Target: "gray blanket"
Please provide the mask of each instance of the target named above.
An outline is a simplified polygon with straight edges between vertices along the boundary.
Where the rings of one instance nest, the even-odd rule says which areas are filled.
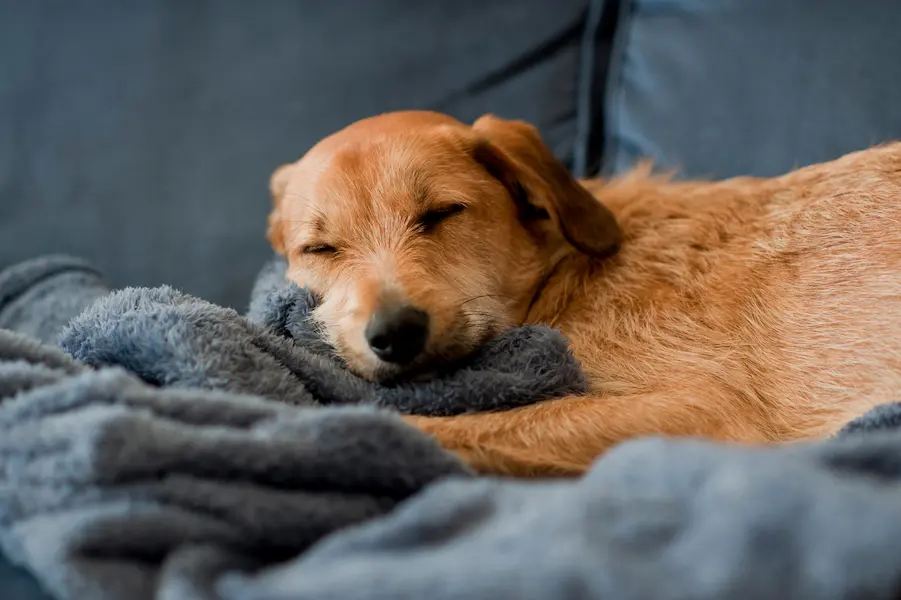
[[[454,459],[392,415],[369,408],[299,408],[259,398],[202,390],[151,387],[119,368],[89,369],[54,349],[12,332],[0,330],[0,533],[0,545],[8,556],[30,569],[55,596],[69,599],[164,598],[174,590],[202,585],[203,568],[194,558],[200,549],[226,564],[254,568],[292,557],[329,532],[385,513],[433,480],[449,475],[466,476],[466,470]]]
[[[307,292],[284,282],[284,263],[277,259],[265,266],[255,286],[248,317],[168,288],[111,290],[99,274],[81,260],[55,255],[23,263],[0,272],[0,348],[0,449],[0,544],[9,555],[37,573],[52,592],[63,598],[150,597],[171,586],[195,585],[192,545],[212,545],[219,559],[257,566],[294,556],[327,533],[384,513],[434,480],[450,475],[469,475],[461,463],[391,414],[363,408],[327,409],[323,405],[364,404],[423,414],[445,414],[510,407],[585,390],[585,380],[562,335],[546,327],[517,328],[498,337],[470,358],[431,380],[380,386],[354,376],[319,338],[309,316],[316,300]],[[57,341],[64,351],[42,344]],[[168,579],[168,570],[185,575]]]
[[[51,256],[22,263],[0,274],[0,326],[28,334],[44,342],[56,342],[70,355],[90,367],[120,366],[155,386],[207,389],[257,395],[295,405],[370,404],[408,413],[442,415],[508,408],[586,391],[587,383],[562,334],[546,327],[520,327],[504,332],[464,362],[449,366],[441,376],[418,382],[378,385],[353,375],[320,338],[310,316],[316,300],[308,291],[284,282],[285,263],[277,257],[263,268],[255,284],[247,317],[169,288],[130,288],[113,292],[84,262],[64,256]]]
[[[152,386],[119,367],[90,368],[57,349],[16,333],[0,331],[0,544],[7,555],[26,568],[58,599],[391,599],[559,598],[563,599],[728,598],[895,598],[901,581],[901,406],[884,406],[850,425],[834,440],[779,448],[751,449],[685,440],[644,439],[624,444],[603,457],[583,480],[522,483],[470,477],[459,463],[391,414],[371,407],[296,406],[267,398],[187,386]],[[54,294],[37,294],[37,282],[9,304],[38,306]],[[24,319],[30,328],[41,329],[40,319]]]

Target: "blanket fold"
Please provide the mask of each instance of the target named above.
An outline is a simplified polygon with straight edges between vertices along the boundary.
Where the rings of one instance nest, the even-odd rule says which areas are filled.
[[[51,256],[28,261],[0,272],[0,324],[0,379],[0,543],[7,554],[30,569],[59,598],[151,598],[166,590],[211,590],[212,579],[203,584],[197,570],[215,565],[261,565],[293,557],[330,532],[381,515],[440,477],[469,475],[467,468],[425,436],[375,407],[434,415],[503,408],[585,390],[585,380],[563,337],[547,328],[521,328],[502,335],[464,364],[433,381],[381,386],[352,375],[319,336],[309,316],[316,302],[310,293],[284,281],[285,262],[275,259],[265,266],[256,282],[247,317],[167,287],[112,290],[92,266],[71,257]],[[334,404],[366,407],[324,408]],[[61,351],[40,343],[58,343]]]
[[[23,353],[18,360],[0,363],[0,544],[10,557],[27,566],[58,598],[156,598],[157,589],[195,585],[194,546],[214,547],[218,563],[260,566],[295,556],[326,534],[385,513],[433,481],[452,475],[467,476],[469,472],[455,459],[393,415],[365,407],[303,409],[260,398],[197,389],[153,388],[119,368],[74,368],[61,352],[43,346],[44,355]],[[35,348],[21,335],[0,329],[0,348]]]
[[[514,405],[580,388],[563,338],[543,330],[515,330],[438,382],[381,389],[348,374],[306,320],[316,300],[280,281],[283,266],[274,261],[261,273],[246,317],[167,288],[110,291],[92,268],[55,256],[0,273],[0,323],[30,335],[0,329],[0,547],[5,555],[28,570],[56,600],[161,600],[544,599],[890,599],[901,590],[901,404],[884,405],[848,424],[833,440],[753,449],[691,440],[642,439],[623,444],[599,459],[587,477],[576,481],[518,482],[472,477],[464,465],[380,405],[416,412],[435,399],[438,414]],[[527,392],[510,383],[518,377],[541,392]]]
[[[63,327],[93,302],[108,293],[109,289],[99,272],[92,265],[81,259],[64,255],[51,255],[22,262],[0,271],[0,329],[14,330],[49,344],[55,344]]]
[[[782,598],[797,600],[896,599],[901,580],[901,431],[880,429],[820,443],[778,448],[746,448],[689,440],[647,439],[624,443],[599,460],[585,479],[576,482],[520,483],[485,480],[439,482],[383,519],[330,536],[295,561],[250,574],[234,573],[222,577],[218,591],[229,600],[477,598],[560,599],[653,599],[742,600]]]
[[[316,303],[309,291],[284,281],[285,262],[277,257],[264,266],[255,285],[247,317],[165,286],[158,288],[129,288],[113,291],[83,262],[61,256],[25,262],[0,274],[0,321],[7,328],[37,336],[43,341],[58,341],[61,348],[80,362],[94,367],[120,366],[154,386],[206,389],[256,395],[295,405],[366,404],[422,415],[451,415],[465,412],[506,409],[556,397],[585,393],[588,385],[564,338],[558,331],[538,326],[516,328],[503,333],[457,367],[432,380],[381,385],[363,379],[350,372],[318,334],[310,315]]]

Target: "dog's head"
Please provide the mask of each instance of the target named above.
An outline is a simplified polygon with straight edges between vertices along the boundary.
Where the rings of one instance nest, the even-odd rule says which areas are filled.
[[[399,112],[362,120],[321,141],[297,162],[278,168],[269,182],[275,206],[269,218],[268,238],[274,249],[288,258],[288,278],[311,288],[322,299],[314,314],[325,334],[352,370],[369,379],[383,380],[428,369],[471,352],[499,331],[522,322],[536,293],[553,266],[569,251],[605,257],[618,247],[620,232],[613,216],[569,175],[529,124],[485,116],[469,126],[443,115],[426,112]]]

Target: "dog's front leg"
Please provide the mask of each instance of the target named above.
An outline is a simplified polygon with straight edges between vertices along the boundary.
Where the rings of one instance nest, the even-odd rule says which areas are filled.
[[[405,421],[434,437],[444,448],[457,454],[479,473],[524,477],[575,476],[582,474],[594,460],[613,445],[631,438],[648,435],[689,436],[739,442],[761,443],[771,440],[764,427],[750,419],[744,411],[723,409],[722,398],[707,397],[704,401],[668,393],[650,393],[625,396],[577,396],[548,401],[507,411],[469,414],[450,417],[404,416]]]

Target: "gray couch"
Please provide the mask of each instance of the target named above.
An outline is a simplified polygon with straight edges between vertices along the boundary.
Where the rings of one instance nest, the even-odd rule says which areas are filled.
[[[552,148],[579,175],[619,173],[645,155],[685,176],[771,175],[901,136],[901,8],[895,0],[563,0],[308,1],[0,0],[0,266],[46,252],[66,252],[86,257],[111,276],[113,285],[168,283],[218,303],[244,308],[252,278],[270,252],[263,238],[269,172],[278,164],[298,157],[319,138],[356,119],[382,111],[407,108],[436,109],[469,120],[488,111],[537,123]],[[35,592],[25,575],[0,565],[0,598],[30,597]]]
[[[299,156],[319,138],[356,119],[382,111],[409,108],[437,109],[470,120],[487,111],[536,122],[554,150],[580,174],[621,171],[643,154],[692,176],[772,174],[897,136],[901,131],[899,67],[901,11],[893,0],[850,3],[839,0],[441,0],[335,0],[330,2],[213,0],[170,2],[149,0],[0,0],[0,266],[46,252],[69,252],[97,263],[119,285],[168,283],[213,301],[243,308],[250,280],[269,251],[261,233],[269,203],[265,185],[274,166]]]

